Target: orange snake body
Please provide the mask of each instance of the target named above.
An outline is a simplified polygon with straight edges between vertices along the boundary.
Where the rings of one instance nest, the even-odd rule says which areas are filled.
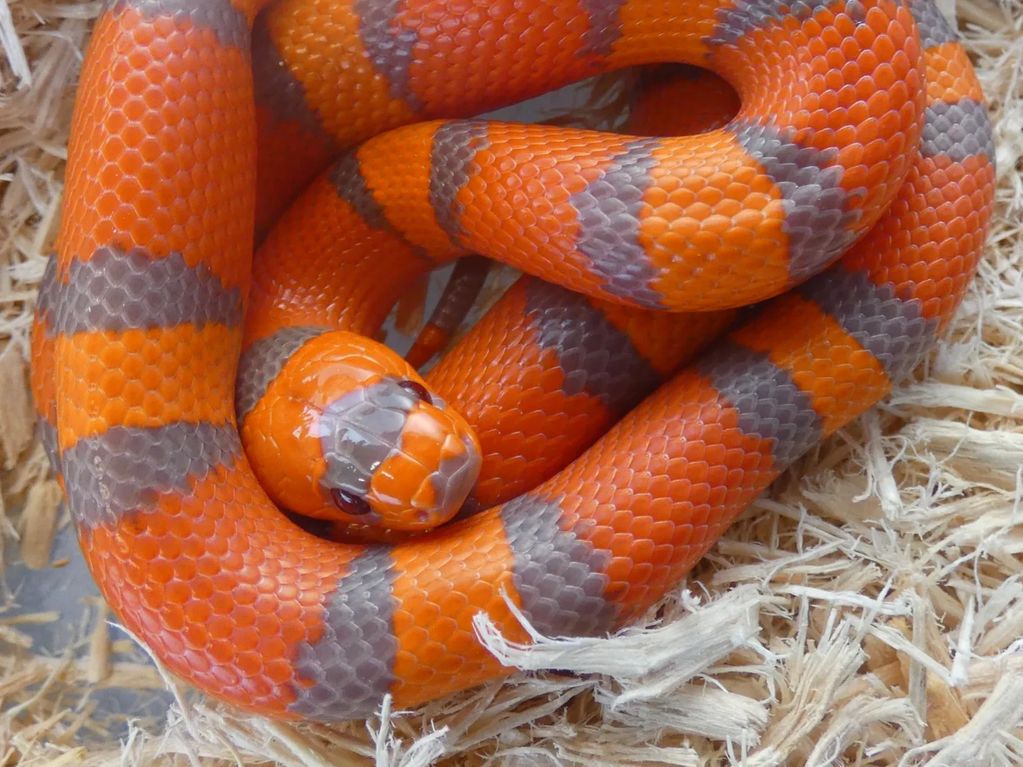
[[[472,618],[484,611],[510,640],[528,640],[508,602],[549,635],[597,635],[633,620],[674,586],[748,504],[806,450],[870,407],[911,371],[947,324],[975,271],[993,204],[994,152],[982,94],[964,50],[929,0],[335,0],[283,0],[256,19],[262,0],[115,0],[99,19],[84,66],[73,125],[58,251],[41,288],[33,340],[33,389],[45,442],[59,474],[88,565],[116,614],[170,670],[224,700],[274,716],[336,721],[371,715],[386,693],[406,707],[509,672],[479,644]],[[479,253],[584,295],[570,299],[535,281],[519,283],[495,310],[518,335],[487,336],[490,317],[463,343],[463,369],[446,359],[430,377],[445,396],[468,401],[482,365],[514,350],[525,372],[503,367],[492,395],[502,406],[468,418],[509,438],[481,438],[485,451],[544,455],[530,434],[548,434],[553,452],[576,453],[597,436],[575,439],[573,418],[618,400],[615,348],[663,384],[562,470],[532,489],[504,487],[498,471],[473,491],[483,511],[428,535],[391,545],[329,542],[295,528],[270,501],[243,454],[234,409],[238,356],[290,329],[312,326],[374,332],[402,285],[433,266],[469,253]],[[661,61],[697,64],[721,74],[740,94],[740,112],[720,129],[678,138],[628,136],[537,126],[450,120],[602,71]],[[673,376],[688,344],[720,327],[728,309],[769,299],[709,352]],[[549,334],[532,319],[560,301],[567,307]],[[604,324],[601,337],[572,331],[581,314]],[[243,418],[242,429],[266,427],[258,403]],[[639,311],[718,312],[671,320]],[[252,287],[254,228],[265,236]],[[561,413],[545,421],[543,397]]]

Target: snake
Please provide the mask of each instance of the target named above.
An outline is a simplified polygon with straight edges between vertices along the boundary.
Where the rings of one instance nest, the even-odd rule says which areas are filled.
[[[636,622],[675,587],[746,508],[805,453],[874,405],[912,372],[948,326],[978,267],[994,202],[995,152],[984,96],[957,33],[928,0],[281,0],[111,0],[96,22],[83,65],[72,122],[60,229],[40,288],[32,335],[32,387],[42,441],[59,478],[87,565],[114,613],[169,671],[218,699],[267,717],[331,723],[372,716],[386,696],[406,708],[513,673],[484,648],[473,622],[482,613],[512,642],[536,636],[603,636]],[[370,414],[445,409],[431,397],[472,405],[474,382],[491,381],[498,438],[479,431],[481,478],[465,493],[470,511],[428,533],[392,541],[331,541],[297,524],[267,495],[240,437],[272,410],[279,375],[331,333],[373,334],[399,288],[431,268],[469,255],[500,261],[525,275],[462,342],[462,368],[446,357],[423,379],[401,358],[380,361],[370,340],[355,340],[352,355],[376,366],[362,398]],[[659,63],[695,65],[718,75],[737,95],[737,112],[696,135],[630,134],[477,119],[486,110],[604,72]],[[546,457],[567,443],[568,463],[528,489],[486,472],[488,452]],[[574,419],[595,409],[606,431],[578,436]],[[548,419],[529,396],[537,386],[558,413]],[[644,393],[621,394],[643,377]],[[501,361],[489,374],[472,362]]]

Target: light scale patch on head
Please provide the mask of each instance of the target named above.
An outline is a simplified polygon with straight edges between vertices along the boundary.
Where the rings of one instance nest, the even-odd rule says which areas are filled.
[[[605,289],[610,295],[626,298],[635,305],[646,308],[663,308],[662,295],[650,286],[658,274],[639,239],[644,194],[653,182],[649,171],[658,164],[652,153],[659,145],[658,139],[640,139],[629,143],[623,152],[614,157],[602,173],[581,191],[571,196],[570,203],[576,211],[579,225],[577,247],[589,260],[593,271],[603,279]]]
[[[388,547],[369,547],[349,565],[348,572],[339,578],[337,586],[324,600],[322,619],[322,633],[316,641],[302,640],[297,646],[294,663],[296,672],[307,684],[294,685],[295,700],[288,706],[290,711],[318,721],[339,722],[373,715],[395,680],[394,665],[398,647],[393,618],[398,605],[392,592],[396,576]]]
[[[559,499],[547,499],[528,492],[503,505],[500,514],[514,559],[513,579],[524,613],[536,629],[549,636],[596,636],[614,629],[618,616],[618,606],[604,597],[609,580],[606,572],[611,560],[611,552],[596,549],[586,540],[560,526],[561,511]]]
[[[411,411],[415,409],[418,399],[390,378],[378,382],[357,388],[337,399],[325,408],[319,418],[317,430],[327,468],[322,481],[325,490],[339,488],[363,497],[369,492],[373,475],[379,466],[400,450],[402,434]]]
[[[780,192],[785,213],[783,229],[788,238],[789,256],[789,273],[793,283],[801,282],[838,258],[856,238],[857,234],[852,228],[860,217],[860,211],[849,207],[852,196],[865,194],[865,190],[846,191],[841,185],[843,170],[837,163],[838,149],[821,150],[796,143],[792,131],[744,120],[735,120],[730,126],[738,142],[772,180]]]
[[[821,439],[822,422],[812,405],[812,399],[794,381],[789,373],[773,363],[767,354],[752,350],[725,339],[698,366],[698,372],[709,380],[724,401],[739,413],[739,426],[745,434],[771,441],[774,466],[779,470],[791,464]]]
[[[464,441],[460,452],[441,460],[436,471],[430,476],[430,483],[435,495],[433,507],[447,511],[459,507],[475,483],[482,461],[482,457],[474,444]]]

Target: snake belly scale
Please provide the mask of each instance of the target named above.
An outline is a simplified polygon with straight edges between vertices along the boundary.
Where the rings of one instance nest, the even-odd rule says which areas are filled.
[[[511,640],[528,639],[504,600],[511,600],[543,633],[600,635],[633,620],[677,583],[745,507],[806,450],[873,405],[915,366],[956,310],[980,257],[993,200],[994,152],[982,94],[964,50],[930,0],[498,0],[286,0],[263,12],[262,0],[113,0],[98,20],[84,65],[71,134],[64,211],[57,247],[40,292],[33,338],[33,389],[44,443],[59,474],[87,563],[118,618],[174,673],[224,700],[268,715],[330,722],[369,716],[388,692],[402,708],[509,673],[479,645],[471,620],[483,610]],[[708,352],[663,383],[574,461],[535,488],[425,536],[393,544],[337,543],[300,531],[270,502],[244,456],[233,403],[241,350],[296,326],[374,327],[402,279],[467,253],[478,253],[585,295],[587,311],[614,319],[622,308],[680,312],[722,310],[766,300]],[[736,88],[742,107],[726,125],[694,137],[629,136],[458,119],[601,71],[655,62],[687,62],[718,72]],[[341,239],[394,258],[384,274],[370,257],[340,269],[318,257]],[[348,282],[354,303],[335,302],[331,291]],[[262,241],[255,288],[252,256],[257,230]],[[654,361],[653,344],[635,334],[636,347]],[[299,301],[285,311],[277,290]]]

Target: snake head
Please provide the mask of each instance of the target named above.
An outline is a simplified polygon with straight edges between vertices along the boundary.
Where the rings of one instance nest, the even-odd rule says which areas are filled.
[[[448,520],[459,508],[475,482],[480,466],[480,446],[465,421],[429,392],[419,378],[384,376],[368,381],[330,403],[320,415],[316,431],[321,441],[326,470],[321,483],[340,511],[392,529],[430,529]]]
[[[297,514],[394,530],[428,530],[447,521],[456,514],[475,483],[481,464],[481,445],[464,419],[429,389],[413,368],[387,347],[360,336],[338,331],[323,334],[309,341],[290,358],[263,399],[245,420],[243,431],[247,452],[263,485],[279,505]]]

